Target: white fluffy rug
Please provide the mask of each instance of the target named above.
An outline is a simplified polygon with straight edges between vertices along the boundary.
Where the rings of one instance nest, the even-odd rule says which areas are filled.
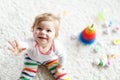
[[[20,38],[28,38],[26,37],[32,36],[31,31],[31,27],[34,21],[35,16],[41,13],[48,12],[58,15],[59,14],[61,15],[60,19],[61,23],[61,29],[59,38],[58,38],[63,44],[66,49],[67,58],[66,69],[71,78],[71,80],[120,80],[120,46],[119,42],[120,38],[120,31],[113,32],[113,29],[116,27],[120,28],[120,10],[119,8],[120,4],[120,0],[0,0],[0,80],[17,80],[23,67],[23,54],[18,55],[20,56],[15,56],[9,51],[8,50],[8,45],[7,40],[12,40]],[[77,39],[71,40],[71,36],[78,36],[82,30],[86,28],[87,26],[93,24],[94,24],[96,28],[96,41],[91,45],[85,45],[80,42]],[[114,57],[111,61],[111,65],[108,67],[100,67],[96,65],[92,65],[96,58],[97,59],[101,59],[101,56],[106,59],[106,55],[105,57],[104,54],[114,54],[115,58]],[[39,67],[38,73],[34,80],[54,80],[49,73],[49,72],[46,71],[45,67],[41,66],[43,67]],[[106,20],[110,26],[108,28],[102,27],[102,25]],[[97,48],[97,46],[99,46],[101,50],[97,50],[99,51],[97,53],[93,51],[93,50]],[[118,44],[114,45],[112,43],[117,39]],[[98,45],[99,42],[101,46]],[[102,33],[105,32],[107,33]]]

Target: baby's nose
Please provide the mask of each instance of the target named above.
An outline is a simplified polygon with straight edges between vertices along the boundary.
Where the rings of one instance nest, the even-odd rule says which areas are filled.
[[[42,30],[41,33],[42,34],[46,34],[46,30]]]

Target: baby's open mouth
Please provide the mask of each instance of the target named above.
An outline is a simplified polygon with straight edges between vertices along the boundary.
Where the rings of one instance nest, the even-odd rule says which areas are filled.
[[[44,37],[37,37],[40,39],[47,39]]]

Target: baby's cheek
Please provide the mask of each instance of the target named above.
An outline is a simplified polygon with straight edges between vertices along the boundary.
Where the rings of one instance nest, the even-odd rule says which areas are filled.
[[[40,32],[37,30],[33,33],[38,34]]]

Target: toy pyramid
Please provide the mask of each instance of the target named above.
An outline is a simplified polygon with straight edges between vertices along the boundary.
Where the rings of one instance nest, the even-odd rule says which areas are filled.
[[[80,41],[85,44],[91,44],[95,41],[96,35],[96,31],[93,24],[92,25],[87,27],[80,33],[79,38]]]

